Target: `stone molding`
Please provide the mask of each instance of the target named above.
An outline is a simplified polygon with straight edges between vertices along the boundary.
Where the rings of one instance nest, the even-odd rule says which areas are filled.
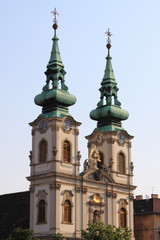
[[[117,198],[117,193],[116,192],[108,191],[106,192],[106,196],[114,198]]]
[[[114,144],[116,140],[111,138],[108,138],[107,141],[108,144]]]
[[[60,190],[61,186],[61,184],[56,182],[54,183],[53,183],[49,185],[51,191],[52,190]]]

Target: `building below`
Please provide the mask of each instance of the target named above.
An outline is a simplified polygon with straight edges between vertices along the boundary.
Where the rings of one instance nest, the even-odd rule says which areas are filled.
[[[150,198],[143,199],[143,196],[139,195],[140,196],[136,196],[136,198],[134,201],[134,222],[135,240],[159,240],[160,238],[160,199],[157,194],[152,194]]]
[[[29,227],[29,219],[30,199],[30,195],[29,191],[24,192],[14,193],[2,195],[0,197],[0,240],[6,240],[8,236],[9,236],[13,229],[19,227],[24,229],[28,229]]]

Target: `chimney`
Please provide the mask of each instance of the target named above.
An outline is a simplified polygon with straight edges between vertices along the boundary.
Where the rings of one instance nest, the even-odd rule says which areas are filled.
[[[156,199],[158,199],[158,194],[151,194],[151,198]]]
[[[136,198],[136,200],[143,200],[143,195],[137,195]]]

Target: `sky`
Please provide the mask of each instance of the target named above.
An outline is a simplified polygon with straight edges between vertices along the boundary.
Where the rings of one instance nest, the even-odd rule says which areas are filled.
[[[129,134],[135,136],[132,145],[132,160],[134,164],[134,183],[137,187],[134,194],[148,196],[154,193],[160,194],[159,172],[160,168],[160,126],[160,42],[160,0],[154,0],[120,0],[98,0],[20,0],[0,0],[0,74],[1,94],[0,108],[1,114],[0,121],[1,131],[0,146],[0,175],[1,181],[0,194],[3,194],[28,190],[30,184],[25,178],[30,175],[29,160],[28,154],[31,149],[31,127],[27,124],[36,119],[42,109],[34,104],[34,97],[41,92],[46,79],[44,74],[51,52],[53,32],[52,26],[53,20],[52,10],[56,7],[59,13],[57,34],[59,38],[59,48],[66,72],[66,83],[69,88],[69,92],[77,96],[77,103],[70,108],[70,112],[76,120],[82,122],[79,138],[79,147],[82,157],[82,163],[88,157],[86,135],[91,134],[97,123],[89,118],[90,111],[95,109],[100,96],[99,89],[104,72],[107,52],[105,33],[109,27],[112,33],[112,46],[111,51],[114,74],[119,87],[118,98],[122,104],[122,108],[127,110],[130,115],[128,120],[123,122],[123,126]]]

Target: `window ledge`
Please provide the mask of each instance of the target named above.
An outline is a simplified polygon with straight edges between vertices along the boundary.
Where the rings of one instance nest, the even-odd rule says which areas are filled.
[[[62,222],[62,224],[73,225],[73,223]]]
[[[47,222],[39,222],[35,225],[42,225],[47,224]]]

